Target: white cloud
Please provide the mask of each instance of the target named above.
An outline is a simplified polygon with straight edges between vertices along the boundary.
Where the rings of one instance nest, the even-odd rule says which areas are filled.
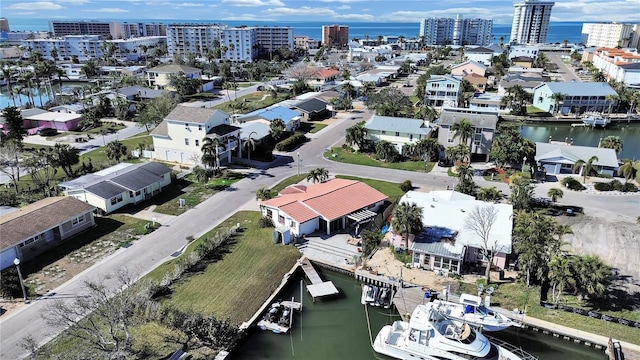
[[[345,14],[341,15],[337,15],[333,17],[333,19],[347,21],[365,21],[372,22],[377,20],[377,17],[369,14]]]
[[[80,11],[85,12],[95,12],[114,13],[127,13],[130,11],[129,10],[118,8],[101,8],[97,9],[84,9]]]
[[[244,7],[251,7],[272,6],[286,6],[283,2],[279,0],[222,0],[221,3],[231,6]]]
[[[61,3],[68,4],[72,4],[76,5],[85,4],[91,2],[88,0],[55,0],[56,2]]]
[[[14,14],[21,15],[32,15],[36,13],[34,12],[26,11],[24,12],[17,12]]]
[[[337,10],[346,10],[351,9],[351,6],[347,5],[342,5],[335,8]]]
[[[31,10],[35,9],[40,10],[57,10],[64,9],[64,7],[58,4],[52,2],[46,1],[41,2],[28,2],[16,3],[8,6],[3,9],[8,10]]]
[[[326,8],[316,8],[304,6],[300,8],[284,8],[286,7],[268,9],[263,12],[275,16],[310,16],[323,17],[328,16],[332,17],[337,15],[336,11]]]
[[[197,3],[183,2],[184,3],[180,3],[174,4],[172,3],[173,6],[178,7],[201,7],[205,5],[201,3]]]
[[[334,3],[350,3],[367,2],[372,2],[372,0],[315,0],[319,2]]]

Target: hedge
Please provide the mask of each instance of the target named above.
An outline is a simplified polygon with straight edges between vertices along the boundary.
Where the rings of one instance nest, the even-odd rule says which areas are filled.
[[[599,191],[612,191],[631,192],[635,192],[639,190],[636,185],[632,183],[627,182],[623,184],[619,180],[615,179],[607,183],[603,182],[594,184],[594,188]]]
[[[300,133],[296,133],[281,141],[275,145],[276,150],[281,151],[289,151],[293,149],[299,145],[307,141],[306,135]]]
[[[586,189],[581,183],[572,177],[567,177],[563,179],[562,179],[561,183],[567,188],[571,190],[581,191]]]

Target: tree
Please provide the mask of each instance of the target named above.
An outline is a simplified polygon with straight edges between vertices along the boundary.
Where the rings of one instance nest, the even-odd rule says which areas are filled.
[[[413,234],[414,235],[419,233],[423,228],[422,216],[423,208],[414,203],[405,202],[401,202],[392,210],[392,216],[391,225],[395,232],[401,234],[404,242],[404,248],[408,250],[408,243],[409,235]]]
[[[564,99],[566,95],[559,92],[554,92],[552,95],[552,99],[553,99],[555,104],[554,107],[554,114],[558,114],[558,113],[560,109],[560,103],[565,100]]]
[[[14,106],[8,106],[3,110],[2,115],[5,120],[5,129],[8,129],[6,136],[7,139],[15,139],[22,148],[22,142],[27,132],[24,128],[24,121],[18,108]]]
[[[471,122],[464,118],[457,122],[452,125],[451,129],[454,133],[453,139],[458,138],[463,145],[468,146],[468,140],[473,138],[475,131],[473,126]]]
[[[509,124],[502,124],[498,126],[497,133],[493,141],[490,152],[490,158],[496,161],[499,167],[508,164],[520,164],[523,158],[533,159],[535,154],[535,143],[523,137],[516,126]]]
[[[253,131],[249,134],[249,135],[247,139],[244,143],[243,147],[246,147],[247,151],[247,159],[251,161],[251,152],[255,150],[257,145],[255,139],[253,139],[252,135],[255,134],[257,135],[257,132]]]
[[[589,296],[600,296],[604,294],[611,279],[612,275],[610,267],[603,263],[601,259],[595,255],[573,255],[571,259],[572,272],[575,280],[575,289],[574,293],[579,295],[582,298]]]
[[[549,280],[552,285],[552,298],[555,304],[559,302],[561,295],[566,287],[575,285],[575,279],[573,278],[571,262],[570,258],[563,256],[554,256],[549,263]]]
[[[286,77],[290,79],[294,79],[297,82],[301,82],[306,84],[307,82],[316,78],[318,74],[319,70],[318,68],[312,67],[305,63],[301,62],[289,68],[284,72]]]
[[[329,171],[324,168],[315,168],[308,173],[306,179],[308,181],[312,181],[313,183],[324,182],[328,180],[329,178]]]
[[[412,101],[399,89],[394,87],[389,87],[370,95],[365,102],[365,105],[370,109],[375,110],[376,114],[380,116],[403,117],[411,117],[414,113]]]
[[[625,178],[625,182],[626,182],[633,177],[635,171],[636,171],[635,167],[637,167],[640,165],[640,161],[636,161],[635,163],[632,161],[628,159],[624,159],[623,161],[622,159],[623,164],[619,166],[619,167],[617,171],[619,175]]]
[[[123,157],[126,157],[128,149],[124,144],[117,140],[115,140],[108,143],[105,152],[106,157],[110,160],[116,163]]]
[[[375,146],[375,150],[376,158],[383,161],[388,162],[393,162],[397,161],[400,155],[393,144],[385,140],[380,140],[382,141],[377,142]]]
[[[219,172],[220,165],[220,161],[218,148],[222,145],[218,138],[205,137],[202,141],[201,151],[203,152],[201,159],[202,163],[209,169],[213,169],[216,174]]]
[[[425,161],[436,161],[439,157],[440,153],[443,151],[444,147],[438,143],[437,139],[433,138],[425,138],[427,139],[422,139],[415,143],[413,147],[415,156],[420,158]]]
[[[74,174],[73,166],[80,162],[80,150],[71,146],[68,144],[64,144],[56,143],[52,150],[52,165],[61,167],[67,177],[72,178]]]
[[[523,116],[527,114],[526,104],[531,103],[533,95],[527,92],[519,85],[514,85],[514,86],[507,88],[507,93],[501,100],[501,104],[506,106],[512,109],[512,114]]]
[[[51,150],[43,149],[38,149],[38,150],[30,153],[24,160],[24,167],[31,177],[35,185],[42,189],[44,197],[49,197],[52,193],[51,182],[56,174],[58,169],[52,165],[52,159]]]
[[[258,201],[262,201],[271,199],[273,196],[272,191],[264,186],[259,188],[256,191],[256,200]]]
[[[469,195],[475,195],[476,190],[477,186],[473,180],[473,169],[470,165],[466,164],[462,164],[457,167],[456,171],[456,177],[458,177],[458,183],[455,187],[456,191]]]
[[[546,195],[550,197],[552,202],[556,204],[557,200],[562,198],[563,196],[563,192],[561,189],[557,188],[550,188]]]
[[[526,177],[527,173],[516,173],[510,177],[510,186],[511,196],[510,201],[513,206],[514,210],[529,210],[531,206],[531,201],[533,197],[534,190],[534,186],[531,182],[530,178]]]
[[[592,72],[592,81],[595,82],[605,82],[607,81],[606,77],[603,73],[602,71],[596,70]]]
[[[0,145],[0,167],[0,171],[9,177],[9,178],[17,195],[19,193],[18,186],[18,182],[20,179],[20,170],[23,165],[22,156],[23,156],[21,143],[15,139],[5,139]]]
[[[276,141],[280,141],[284,136],[286,132],[286,126],[283,120],[279,118],[275,118],[270,122],[269,129],[269,133],[272,138]]]
[[[480,251],[487,264],[485,274],[487,284],[490,284],[490,271],[494,261],[494,259],[497,254],[505,251],[504,245],[499,244],[497,238],[491,240],[491,231],[497,219],[498,212],[494,205],[488,205],[484,206],[476,206],[465,219],[464,227],[472,232],[481,239],[482,243],[480,247]]]
[[[469,163],[471,154],[469,148],[466,144],[457,144],[457,145],[446,148],[445,153],[448,158],[454,161],[459,161],[465,163]]]
[[[345,143],[350,146],[357,146],[361,150],[366,149],[365,143],[367,140],[366,134],[366,130],[364,126],[365,122],[362,121],[346,129],[345,134]]]
[[[502,192],[495,187],[484,187],[479,190],[479,191],[476,197],[477,197],[478,200],[487,201],[497,201],[502,200],[503,196]]]
[[[600,143],[599,148],[604,148],[613,149],[618,155],[623,149],[623,143],[622,139],[618,136],[613,136],[612,135],[605,137]]]
[[[582,159],[575,162],[573,170],[575,174],[575,172],[582,171],[583,179],[583,184],[586,183],[586,179],[588,175],[593,169],[594,162],[598,162],[599,161],[598,157],[594,155],[590,159],[586,161],[582,160]]]
[[[209,180],[211,175],[210,171],[199,166],[195,166],[192,171],[193,174],[198,182],[201,183],[206,184]]]
[[[82,67],[81,70],[87,78],[91,78],[97,75],[98,73],[99,67],[96,61],[94,60],[87,60]]]

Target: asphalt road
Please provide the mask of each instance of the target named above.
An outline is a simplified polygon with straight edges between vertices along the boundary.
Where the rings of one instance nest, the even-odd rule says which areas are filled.
[[[340,143],[346,129],[361,119],[352,120],[350,117],[336,122],[314,135],[311,141],[291,153],[280,155],[275,165],[268,169],[249,171],[247,178],[237,182],[233,188],[219,193],[152,233],[135,242],[132,246],[119,250],[53,291],[51,295],[38,299],[16,311],[7,318],[0,318],[0,359],[15,359],[28,355],[18,344],[29,334],[37,341],[43,344],[62,330],[50,328],[41,317],[43,310],[53,300],[68,301],[82,295],[83,283],[88,280],[100,279],[115,291],[115,285],[103,277],[125,268],[131,276],[140,277],[172,257],[174,253],[183,247],[188,236],[198,237],[217,225],[248,203],[254,201],[255,190],[263,185],[269,187],[297,172],[299,151],[302,173],[317,167],[325,167],[332,175],[343,174],[399,182],[410,179],[416,187],[423,189],[444,189],[455,184],[456,179],[440,174],[420,173],[336,163],[323,158],[322,153],[332,145]],[[621,196],[583,195],[566,191],[563,202],[577,204],[613,214],[636,214],[639,196]],[[488,183],[481,176],[474,179],[479,186],[496,186],[508,194],[508,185],[495,182]],[[546,196],[546,190],[551,186],[547,183],[537,189],[538,196]],[[371,113],[362,113],[364,121]]]
[[[545,54],[549,60],[558,66],[558,73],[562,75],[563,81],[568,82],[582,82],[572,69],[570,65],[565,64],[562,60],[561,56],[566,54],[549,53],[545,53]]]

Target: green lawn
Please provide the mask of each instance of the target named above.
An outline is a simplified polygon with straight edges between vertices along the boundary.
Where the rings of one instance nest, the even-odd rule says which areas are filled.
[[[234,324],[249,320],[280,283],[285,273],[289,271],[300,255],[295,247],[272,243],[272,228],[258,228],[257,224],[261,216],[260,212],[242,211],[235,214],[221,224],[218,228],[228,228],[240,223],[242,231],[234,238],[227,254],[220,260],[207,266],[205,270],[178,282],[172,288],[172,295],[163,303],[185,310],[191,310],[221,318],[229,317]],[[163,264],[148,275],[152,278],[161,279],[165,273],[173,270],[175,259]],[[197,246],[197,239],[182,256],[185,256]],[[213,229],[201,238],[212,236],[217,230]]]
[[[272,98],[270,92],[256,92],[236,99],[230,91],[228,96],[226,90],[219,93],[227,100],[225,103],[214,106],[214,108],[222,110],[231,114],[236,113],[245,114],[255,110],[264,108],[286,99],[288,98],[288,95],[284,93],[279,93],[276,99]],[[238,103],[242,104],[242,108],[236,107],[234,109],[234,104],[239,104]],[[228,101],[230,96],[230,101]]]
[[[430,162],[416,161],[407,161],[392,163],[381,162],[371,157],[366,154],[346,151],[339,147],[335,147],[330,150],[325,152],[324,156],[328,159],[339,162],[376,167],[380,167],[394,169],[421,172],[429,172],[434,168],[434,163]]]
[[[163,190],[161,194],[155,198],[150,199],[158,206],[153,211],[170,215],[179,215],[194,207],[220,191],[226,190],[234,183],[244,178],[244,174],[228,171],[223,176],[212,179],[206,184],[198,183],[193,175],[189,175],[184,178],[179,180],[171,188]],[[185,199],[185,206],[180,207],[179,203],[179,199]]]
[[[298,130],[299,132],[308,133],[315,133],[328,126],[326,124],[311,122],[302,122],[299,129]]]
[[[353,176],[341,175],[337,175],[334,177],[343,179],[356,180],[365,183],[370,186],[383,193],[389,197],[389,201],[393,202],[403,196],[406,193],[400,189],[400,184],[379,180],[361,178]]]
[[[283,180],[271,188],[272,192],[277,193],[281,191],[285,188],[291,185],[296,184],[300,182],[306,178],[307,174],[303,174],[301,175],[294,175]]]
[[[102,146],[80,156],[80,165],[84,160],[87,164],[90,158],[94,167],[102,165],[102,166],[107,167],[113,165],[114,163],[106,157],[105,150],[106,152],[106,146]],[[140,134],[127,139],[119,140],[122,144],[126,146],[129,153],[138,148],[139,144],[143,144],[148,145],[153,144],[152,135]],[[138,162],[141,160],[135,159],[120,159],[124,162]]]
[[[491,298],[492,304],[507,309],[526,309],[528,316],[599,335],[640,345],[640,339],[637,329],[619,324],[568,312],[561,310],[549,309],[539,305],[540,287],[534,287],[528,288],[520,283],[497,284],[490,285],[498,288]],[[622,317],[631,320],[640,321],[640,313],[629,310],[624,310],[620,312],[605,311],[609,316]],[[581,307],[574,298],[568,297],[568,302],[563,302],[566,306]],[[465,284],[465,292],[475,293],[476,285]]]

